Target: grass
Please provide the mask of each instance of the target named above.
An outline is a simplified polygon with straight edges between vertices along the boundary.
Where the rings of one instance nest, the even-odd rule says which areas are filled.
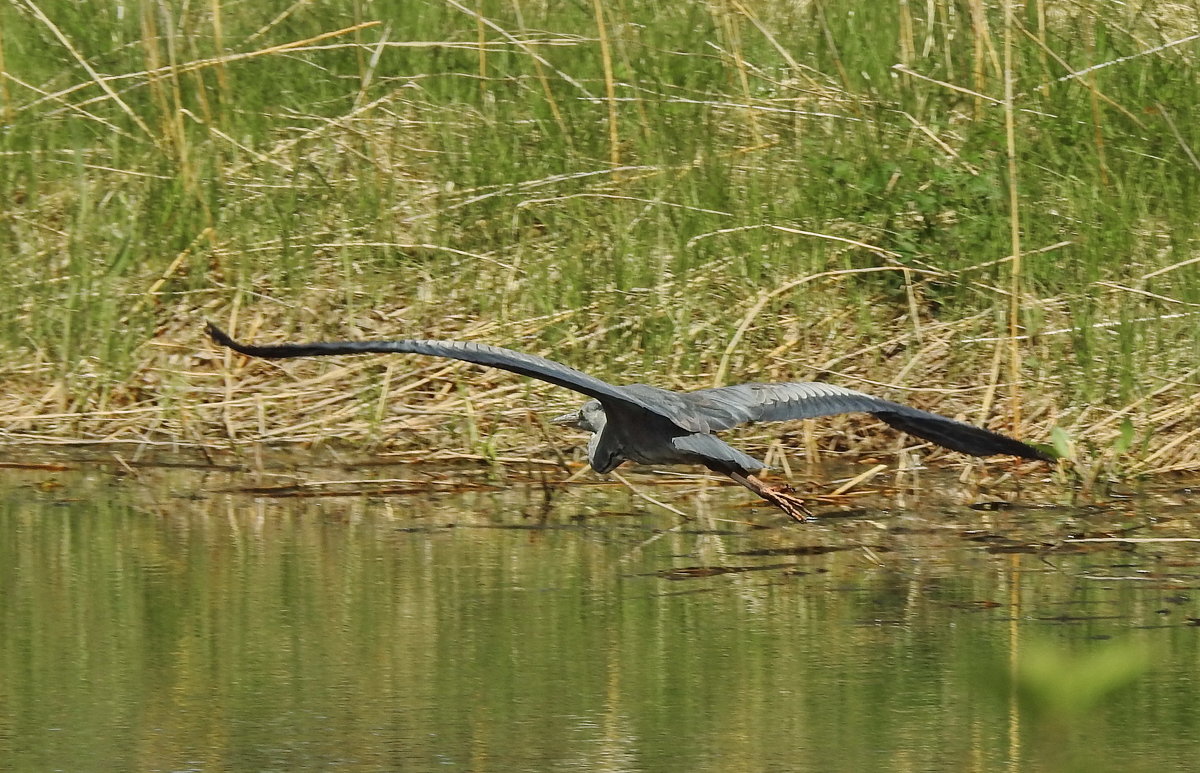
[[[163,443],[207,446],[335,440],[502,455],[545,444],[529,414],[573,400],[555,389],[438,362],[365,359],[279,365],[246,362],[214,351],[201,336],[205,316],[256,339],[465,337],[550,355],[605,377],[687,388],[739,380],[829,379],[1043,440],[1058,426],[1082,460],[1108,458],[1124,475],[1200,469],[1196,385],[1200,377],[1200,191],[1197,8],[1176,2],[1027,4],[1009,17],[997,2],[857,3],[661,3],[396,2],[117,4],[94,10],[61,0],[25,1],[0,7],[0,198],[0,246],[10,278],[0,289],[0,441]],[[895,443],[848,419],[821,424],[826,446],[848,451]]]

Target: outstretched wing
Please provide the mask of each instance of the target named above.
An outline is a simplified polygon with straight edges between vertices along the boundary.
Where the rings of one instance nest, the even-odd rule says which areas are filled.
[[[932,413],[835,385],[814,382],[768,384],[754,383],[700,390],[683,394],[691,410],[705,417],[712,430],[727,429],[745,422],[778,421],[819,417],[852,412],[870,413],[895,428],[953,450],[979,456],[1006,454],[1024,458],[1051,461],[1048,455],[1026,444],[1002,434]]]
[[[249,356],[271,359],[332,355],[371,353],[410,353],[449,358],[500,369],[534,378],[578,392],[598,400],[607,407],[614,404],[627,408],[632,407],[663,416],[663,412],[650,398],[654,393],[648,390],[632,391],[611,384],[570,367],[545,358],[478,343],[419,339],[407,340],[327,342],[268,345],[241,344],[210,322],[206,331],[215,342]],[[665,416],[686,430],[695,431],[694,423],[684,423],[672,416]]]

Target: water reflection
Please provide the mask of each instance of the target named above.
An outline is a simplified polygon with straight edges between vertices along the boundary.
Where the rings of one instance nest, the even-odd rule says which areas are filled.
[[[1067,535],[1135,534],[1195,538],[1184,508],[1135,511],[1057,509],[989,513],[948,506],[765,530],[705,519],[673,530],[669,515],[634,515],[628,497],[590,489],[539,517],[541,492],[530,489],[420,497],[280,499],[225,492],[237,479],[214,474],[144,471],[137,478],[78,473],[16,473],[0,491],[0,768],[7,770],[291,770],[342,767],[364,770],[940,770],[1187,769],[1197,752],[1200,596],[1195,543],[1062,543]],[[774,515],[717,505],[707,508],[712,516],[772,524]],[[1106,678],[1113,684],[1078,706],[1070,701]]]

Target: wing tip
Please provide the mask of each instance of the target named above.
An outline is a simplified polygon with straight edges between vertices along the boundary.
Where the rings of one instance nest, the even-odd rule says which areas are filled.
[[[235,349],[239,349],[239,344],[213,322],[205,319],[205,331],[212,341],[220,345]]]
[[[287,355],[277,355],[271,351],[272,347],[262,347],[240,343],[210,320],[205,320],[205,331],[212,341],[219,345],[226,347],[246,356],[268,358]]]

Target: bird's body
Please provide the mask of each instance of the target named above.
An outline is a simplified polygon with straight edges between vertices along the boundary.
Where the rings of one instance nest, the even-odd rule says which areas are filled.
[[[597,472],[607,473],[626,461],[649,465],[699,464],[733,479],[800,521],[808,513],[801,500],[784,489],[769,487],[753,475],[766,467],[763,463],[725,443],[714,434],[743,423],[811,418],[850,412],[869,412],[893,427],[951,449],[977,456],[1007,454],[1030,459],[1050,460],[1047,455],[1029,445],[999,433],[846,388],[820,382],[752,383],[680,393],[642,384],[616,386],[549,359],[482,344],[414,339],[387,341],[335,342],[257,346],[238,343],[211,323],[207,329],[214,341],[249,356],[276,358],[363,353],[409,353],[445,357],[507,370],[571,389],[593,398],[579,409],[553,421],[592,432],[588,445],[588,462]]]

